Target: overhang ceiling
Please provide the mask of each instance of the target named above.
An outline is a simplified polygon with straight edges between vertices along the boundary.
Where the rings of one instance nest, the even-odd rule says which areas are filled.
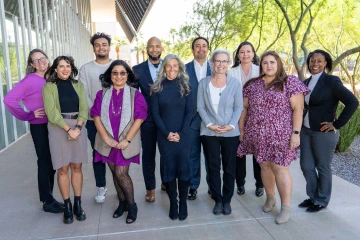
[[[150,11],[155,1],[156,0],[115,0],[116,8],[116,18],[126,35],[129,41],[132,42],[136,36],[140,29],[147,15]]]

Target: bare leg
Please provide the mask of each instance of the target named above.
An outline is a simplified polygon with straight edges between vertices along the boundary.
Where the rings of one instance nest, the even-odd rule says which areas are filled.
[[[70,196],[70,181],[68,173],[69,169],[69,165],[61,167],[57,170],[58,174],[57,175],[57,179],[60,191],[62,196],[64,200],[69,198]]]
[[[74,164],[76,163],[70,163],[71,173],[71,181],[75,197],[76,196],[81,196],[82,190],[83,177],[82,170],[82,163]]]
[[[274,163],[271,163],[271,168],[273,172],[275,175],[276,184],[280,195],[281,201],[282,204],[290,206],[290,202],[292,190],[292,179],[289,171],[289,167],[283,167],[278,165]]]
[[[275,176],[271,168],[270,161],[267,161],[263,163],[260,163],[261,171],[261,176],[265,190],[267,195],[275,195]]]

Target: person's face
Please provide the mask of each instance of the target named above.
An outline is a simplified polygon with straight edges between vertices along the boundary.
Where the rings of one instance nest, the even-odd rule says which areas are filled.
[[[49,64],[49,60],[45,55],[40,52],[36,52],[31,55],[31,59],[32,61],[31,66],[35,68],[35,72],[40,73],[40,72],[45,73],[48,68]]]
[[[278,67],[278,64],[274,56],[270,55],[264,57],[261,63],[264,74],[268,77],[272,77],[276,76],[277,71]]]
[[[176,78],[178,76],[179,70],[179,64],[177,59],[171,59],[166,63],[165,68],[165,70],[166,76],[168,80],[172,80]]]
[[[215,56],[215,57],[213,65],[214,72],[218,74],[225,74],[228,69],[228,62],[229,64],[228,55],[225,53],[220,53]]]
[[[327,63],[324,56],[323,55],[319,53],[314,53],[309,62],[309,72],[310,70],[311,74],[315,74],[323,72],[325,70]]]
[[[208,46],[206,41],[202,39],[199,39],[195,41],[194,45],[194,49],[192,51],[193,55],[196,60],[202,60],[206,59],[208,52]]]
[[[117,65],[112,69],[111,74],[111,80],[113,84],[114,88],[124,88],[128,77],[128,74],[124,66],[120,65]]]
[[[238,56],[242,64],[243,63],[249,63],[253,60],[255,53],[253,51],[251,46],[249,45],[245,45],[241,47],[239,51]]]
[[[69,77],[71,73],[71,64],[64,60],[60,60],[58,66],[57,65],[56,70],[58,77],[59,78],[63,80],[67,80]]]
[[[99,38],[94,41],[94,46],[93,48],[96,58],[99,58],[104,59],[109,58],[109,54],[110,48],[108,41],[106,38]]]
[[[156,38],[152,38],[148,41],[147,48],[147,53],[149,56],[149,58],[156,61],[157,60],[159,60],[162,53],[162,46],[160,41]]]

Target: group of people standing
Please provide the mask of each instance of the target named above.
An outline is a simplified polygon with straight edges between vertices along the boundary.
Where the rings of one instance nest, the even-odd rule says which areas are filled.
[[[253,154],[253,166],[256,183],[255,195],[259,197],[266,193],[266,201],[262,208],[264,212],[272,211],[276,203],[275,184],[280,195],[281,210],[275,222],[280,224],[289,220],[292,180],[289,170],[290,165],[297,157],[297,151],[300,147],[300,164],[307,183],[306,192],[309,197],[298,207],[306,207],[308,212],[316,212],[328,206],[331,194],[331,161],[339,135],[338,130],[347,123],[358,106],[358,101],[351,92],[344,87],[338,77],[325,73],[332,70],[332,60],[328,53],[318,49],[310,53],[307,62],[311,77],[303,82],[291,75],[287,75],[279,55],[273,51],[266,51],[259,60],[252,43],[242,42],[234,53],[234,64],[229,71],[232,57],[229,51],[221,49],[213,50],[208,60],[209,42],[205,37],[196,37],[191,44],[194,60],[185,65],[177,55],[169,54],[162,60],[162,42],[154,36],[147,41],[148,60],[132,68],[124,61],[109,59],[111,37],[104,33],[96,33],[90,39],[96,59],[77,69],[71,56],[58,56],[52,65],[43,50],[35,49],[29,53],[27,75],[5,97],[4,102],[10,112],[19,119],[30,122],[30,129],[38,158],[38,180],[40,197],[44,211],[56,213],[64,212],[63,223],[72,223],[74,214],[78,221],[86,220],[86,215],[81,206],[82,182],[83,177],[81,167],[87,160],[87,135],[93,150],[93,170],[98,191],[95,197],[96,203],[104,203],[107,191],[106,182],[106,162],[111,172],[119,203],[112,217],[118,218],[128,211],[126,223],[136,222],[138,209],[134,197],[134,189],[129,169],[131,163],[140,163],[140,152],[142,148],[142,168],[146,190],[145,201],[154,203],[156,186],[155,169],[156,145],[160,152],[161,189],[166,191],[170,200],[169,218],[183,220],[188,217],[187,200],[196,200],[201,174],[201,145],[203,146],[208,192],[215,201],[212,213],[228,215],[232,213],[231,204],[236,182],[238,195],[245,195],[246,155]],[[56,169],[58,173],[57,180],[64,203],[58,202],[52,195]],[[340,100],[346,107],[337,119],[334,113]],[[70,184],[69,169],[71,169],[71,182],[74,193],[74,207],[70,200]],[[19,104],[21,100],[30,112],[25,112]],[[223,172],[221,181],[221,165]]]

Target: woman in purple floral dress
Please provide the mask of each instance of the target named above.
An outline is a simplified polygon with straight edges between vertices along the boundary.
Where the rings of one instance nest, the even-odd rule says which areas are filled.
[[[309,94],[309,89],[298,79],[294,76],[287,76],[280,58],[275,51],[269,51],[264,53],[261,58],[260,73],[260,77],[249,80],[244,86],[243,94],[244,96],[244,109],[240,119],[240,143],[237,155],[240,156],[251,154],[255,156],[261,167],[261,174],[267,197],[266,202],[262,208],[264,212],[271,212],[276,203],[275,192],[275,182],[280,195],[281,203],[281,211],[279,215],[276,219],[276,223],[280,224],[288,221],[290,214],[290,202],[292,187],[292,179],[289,170],[290,163],[297,158],[296,151],[300,144],[300,132],[302,124],[302,118],[304,103],[304,95]]]

